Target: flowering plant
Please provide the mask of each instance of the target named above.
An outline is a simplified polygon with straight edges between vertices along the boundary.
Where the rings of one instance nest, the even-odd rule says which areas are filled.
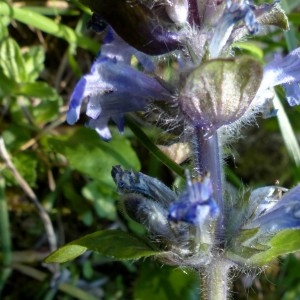
[[[89,119],[87,125],[95,130],[103,140],[108,141],[113,137],[107,124],[111,119],[122,133],[124,129],[124,115],[131,112],[146,111],[140,118],[151,123],[155,119],[155,126],[166,128],[174,143],[179,141],[187,145],[191,165],[186,167],[186,187],[181,191],[175,192],[156,179],[139,172],[128,171],[119,166],[112,167],[112,176],[122,197],[121,207],[128,217],[143,225],[149,234],[146,241],[121,231],[111,230],[97,232],[66,245],[49,256],[47,261],[66,261],[90,249],[121,259],[128,259],[153,256],[163,263],[198,270],[205,280],[202,286],[206,299],[226,299],[229,295],[229,272],[247,267],[263,266],[280,255],[300,250],[300,187],[296,186],[290,190],[276,185],[254,189],[249,195],[238,193],[225,181],[222,160],[223,144],[241,128],[255,120],[258,115],[269,117],[277,113],[272,103],[275,96],[274,87],[280,84],[284,88],[289,105],[299,105],[300,49],[296,49],[284,56],[277,56],[264,65],[253,56],[235,54],[235,44],[251,35],[260,34],[270,26],[276,26],[284,30],[288,30],[288,21],[278,2],[257,6],[250,0],[199,1],[195,0],[129,0],[92,1],[84,0],[94,13],[89,25],[97,31],[105,30],[106,34],[101,50],[89,73],[79,80],[72,93],[67,118],[68,124],[74,124],[79,118],[83,104],[87,99],[86,114]],[[171,76],[163,76],[161,69],[169,67]]]

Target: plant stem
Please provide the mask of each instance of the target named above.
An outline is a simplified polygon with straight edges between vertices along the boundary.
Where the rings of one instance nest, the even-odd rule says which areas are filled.
[[[218,136],[216,131],[211,135],[208,136],[206,131],[205,131],[196,127],[195,132],[195,166],[197,171],[199,175],[203,177],[208,171],[212,183],[214,194],[214,198],[218,206],[220,211],[217,226],[216,232],[218,232],[219,244],[223,244],[224,229],[223,225],[224,207],[223,195],[222,182],[222,173],[220,155],[220,150],[218,140]]]
[[[222,183],[223,175],[221,165],[220,152],[217,131],[213,132],[210,136],[206,133],[208,132],[198,128],[195,131],[195,166],[198,173],[202,177],[209,173],[213,189],[213,196],[219,208],[219,214],[216,225],[214,243],[213,257],[211,262],[202,269],[202,287],[204,291],[204,300],[225,300],[228,298],[229,288],[229,279],[228,275],[232,263],[222,256],[225,241],[224,240],[224,207]]]
[[[202,286],[203,292],[201,295],[201,300],[225,300],[229,298],[229,273],[232,266],[231,262],[217,255],[217,257],[213,259],[211,263],[204,268],[201,272],[200,275],[202,279]]]

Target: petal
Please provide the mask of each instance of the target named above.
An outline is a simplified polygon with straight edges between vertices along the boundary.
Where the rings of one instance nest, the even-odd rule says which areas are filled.
[[[129,194],[125,196],[123,201],[125,210],[129,217],[135,221],[139,223],[144,225],[151,234],[155,234],[157,239],[162,237],[167,238],[175,238],[174,234],[171,229],[168,222],[167,216],[168,212],[163,208],[161,204],[156,201],[151,200],[140,195],[135,193],[136,194]]]
[[[86,115],[93,119],[97,119],[101,113],[102,110],[101,105],[99,99],[100,98],[96,96],[92,96],[90,97],[88,102],[86,111]]]
[[[203,182],[196,182],[188,186],[187,190],[184,193],[181,198],[181,199],[184,197],[188,198],[189,203],[190,202],[197,202],[201,201],[202,202],[208,200],[212,197],[213,190],[212,189],[212,185],[209,177],[206,177]]]
[[[68,123],[73,124],[78,120],[81,106],[83,99],[89,96],[89,100],[87,106],[87,115],[98,122],[91,122],[91,127],[96,129],[100,136],[103,136],[106,141],[110,135],[108,129],[103,130],[103,126],[107,127],[108,120],[113,117],[121,131],[123,128],[123,113],[128,112],[143,110],[148,102],[152,100],[163,100],[168,101],[172,99],[170,92],[163,87],[156,79],[128,65],[124,62],[119,62],[115,59],[111,59],[107,57],[99,56],[93,65],[91,70],[91,74],[84,76],[77,84],[71,97],[70,107],[67,116]],[[103,121],[98,119],[103,118]]]
[[[252,191],[249,199],[249,203],[247,209],[247,214],[244,218],[248,220],[250,219],[252,220],[262,216],[263,215],[269,212],[278,202],[282,197],[283,193],[287,192],[287,190],[288,189],[277,186],[266,186],[268,187],[264,187],[258,188]]]
[[[108,124],[109,118],[110,117],[104,118],[106,117],[94,120],[93,119],[88,122],[87,126],[95,130],[98,134],[104,141],[108,141],[110,140],[112,136],[107,124]]]
[[[122,39],[113,31],[111,27],[109,27],[106,37],[103,44],[101,48],[101,56],[108,57],[112,59],[116,59],[117,61],[121,61],[129,65],[131,64],[131,59],[134,54],[143,67],[147,72],[153,72],[155,68],[154,64],[151,57],[137,50],[128,44]]]
[[[108,119],[113,118],[122,132],[123,128],[123,113],[143,110],[149,101],[156,99],[170,100],[172,95],[155,79],[145,74],[122,63],[110,60],[102,60],[97,67],[97,71],[99,72],[99,81],[103,82],[107,87],[111,87],[111,90],[105,90],[101,89],[93,91],[93,95],[89,97],[86,114],[93,119],[99,119],[104,118],[107,126]],[[102,131],[99,131],[99,126],[97,126],[97,132],[102,136]],[[98,120],[103,126],[105,122]]]
[[[119,114],[115,116],[113,116],[111,117],[113,121],[117,126],[118,128],[120,133],[123,133],[124,129],[124,116],[121,112],[121,114]]]
[[[213,199],[209,199],[209,200],[202,202],[199,201],[190,203],[185,201],[178,201],[170,205],[168,218],[172,221],[177,222],[182,221],[180,222],[185,222],[193,225],[202,227],[205,221],[215,218],[218,214],[219,210],[217,204]]]
[[[97,71],[97,66],[106,60],[100,59],[96,60],[92,67],[90,74],[84,76],[80,79],[76,85],[70,98],[69,110],[67,113],[67,122],[72,125],[78,120],[82,103],[85,98],[89,96],[97,93],[106,91],[111,89],[113,87],[108,83],[103,81]]]
[[[300,184],[288,192],[284,194],[282,198],[272,207],[266,212],[262,214],[262,215],[243,227],[245,229],[258,228],[262,231],[271,234],[286,229],[293,229],[300,228]]]
[[[180,196],[178,200],[170,205],[169,210],[169,219],[172,221],[177,222],[181,221],[198,226],[203,226],[204,222],[209,219],[210,220],[218,215],[219,211],[218,207],[216,203],[212,198],[212,185],[209,177],[205,177],[203,181],[199,182],[192,183],[188,177],[188,186],[184,193]]]
[[[226,44],[228,40],[231,35],[234,28],[237,23],[243,20],[249,32],[252,34],[257,33],[259,25],[257,21],[254,13],[255,9],[251,3],[253,1],[231,1],[227,0],[227,7],[217,26],[215,31],[211,42],[209,47],[210,57],[215,58],[219,56],[223,48]]]
[[[101,75],[101,79],[105,82],[110,84],[114,88],[111,90],[121,93],[125,92],[136,96],[140,96],[146,98],[153,98],[163,100],[170,100],[170,93],[155,79],[150,76],[127,65],[121,62],[111,61],[113,60],[106,60],[103,64],[99,65],[98,71]]]
[[[263,80],[261,85],[264,89],[278,85],[288,83],[300,82],[300,48],[297,48],[291,52],[291,53],[284,57],[275,57],[273,61],[269,62],[264,68]]]
[[[297,83],[287,83],[282,85],[285,91],[287,100],[290,106],[300,105],[300,89],[298,81]]]
[[[77,122],[78,119],[80,114],[81,105],[83,100],[88,94],[85,88],[86,86],[86,81],[87,81],[85,77],[83,77],[77,83],[71,96],[70,104],[69,105],[69,109],[67,113],[67,122],[71,125],[72,125]]]

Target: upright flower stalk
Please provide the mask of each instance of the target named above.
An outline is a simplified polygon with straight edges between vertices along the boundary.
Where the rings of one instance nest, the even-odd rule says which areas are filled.
[[[112,176],[122,197],[122,207],[129,217],[145,226],[149,234],[149,243],[160,253],[156,257],[163,262],[171,265],[191,267],[198,270],[203,277],[201,289],[205,298],[209,300],[223,300],[229,297],[229,273],[232,268],[263,265],[273,258],[274,242],[283,231],[291,234],[300,229],[300,195],[298,186],[287,193],[285,189],[278,187],[268,187],[253,191],[249,198],[245,199],[240,195],[227,190],[222,167],[222,143],[218,135],[228,136],[243,124],[247,124],[260,113],[265,113],[270,103],[270,98],[265,96],[277,85],[283,84],[290,105],[300,104],[300,90],[298,84],[300,80],[300,50],[296,49],[285,57],[277,57],[263,67],[256,59],[249,56],[234,56],[233,43],[260,32],[260,28],[274,25],[286,30],[288,25],[286,16],[277,3],[255,6],[252,0],[209,0],[205,1],[191,0],[83,0],[94,12],[90,27],[102,31],[107,23],[106,36],[99,55],[92,67],[91,72],[80,79],[72,93],[67,120],[72,125],[80,118],[82,102],[87,99],[88,126],[96,130],[100,137],[107,141],[112,138],[108,125],[110,119],[123,131],[125,113],[146,110],[155,107],[160,115],[167,115],[170,121],[178,125],[171,133],[176,134],[181,127],[180,136],[190,143],[192,165],[187,173],[186,187],[182,192],[176,193],[157,180],[139,172],[127,171],[118,166],[113,167]],[[168,81],[161,77],[158,71],[166,60],[174,67],[172,79]],[[295,251],[291,246],[288,251],[277,245],[277,254]],[[276,220],[281,214],[287,221],[275,226]],[[132,62],[133,56],[137,63]]]

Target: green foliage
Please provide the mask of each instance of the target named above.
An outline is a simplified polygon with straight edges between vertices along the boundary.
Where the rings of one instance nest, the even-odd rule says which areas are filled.
[[[228,250],[228,257],[235,261],[239,263],[244,263],[251,266],[263,266],[275,260],[278,256],[299,251],[300,245],[300,234],[298,230],[288,229],[290,230],[284,230],[270,237],[268,241],[263,241],[256,237],[260,235],[258,235],[258,229],[254,229],[250,230],[244,230],[236,240],[236,245],[234,253]],[[237,256],[235,253],[241,253],[241,256]]]
[[[157,254],[158,252],[153,249],[140,239],[126,232],[117,230],[103,230],[87,235],[64,246],[52,253],[46,258],[45,262],[50,263],[62,263],[73,259],[84,253],[85,251],[90,250],[98,252],[103,255],[111,257],[115,259],[137,259]]]
[[[262,266],[272,261],[281,255],[294,252],[299,251],[300,247],[300,234],[299,230],[286,230],[277,234],[270,240],[269,245],[269,250],[257,254],[250,258],[249,261],[250,264],[260,265]]]
[[[42,141],[48,149],[54,152],[63,154],[68,160],[70,167],[92,178],[108,184],[113,182],[110,174],[112,166],[117,164],[121,164],[127,168],[131,169],[139,169],[140,167],[139,161],[128,140],[121,136],[116,135],[116,139],[114,139],[109,143],[102,142],[95,132],[89,129],[83,127],[79,127],[73,131],[68,135],[45,137]],[[106,174],[103,176],[98,174]]]
[[[199,299],[198,291],[199,285],[199,281],[198,277],[196,273],[190,270],[175,269],[167,266],[162,267],[155,264],[146,263],[142,265],[140,274],[135,284],[134,295],[134,299],[138,299],[149,300],[153,299],[153,295],[155,295],[155,299],[158,300],[178,299],[193,300]]]
[[[20,8],[12,6],[5,2],[0,2],[0,14],[3,16],[7,16],[11,17],[16,20],[25,24],[31,26],[51,35],[61,38],[67,41],[69,44],[79,46],[83,48],[88,49],[91,51],[97,52],[99,48],[98,44],[94,41],[86,37],[82,34],[76,33],[71,27],[60,24],[51,19],[33,11],[29,8]]]

